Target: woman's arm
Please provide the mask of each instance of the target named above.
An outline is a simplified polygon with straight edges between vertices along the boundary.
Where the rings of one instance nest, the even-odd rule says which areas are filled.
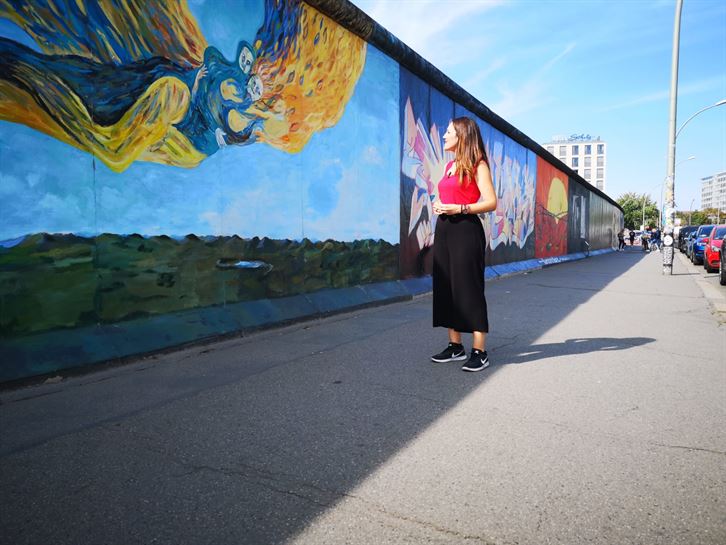
[[[478,214],[495,210],[497,206],[497,199],[493,184],[490,170],[486,162],[482,161],[477,165],[476,182],[481,194],[481,198],[479,202],[469,205],[469,213],[474,214]]]

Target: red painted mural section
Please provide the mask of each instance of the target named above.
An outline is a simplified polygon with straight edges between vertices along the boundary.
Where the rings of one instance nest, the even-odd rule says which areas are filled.
[[[567,254],[568,200],[568,177],[563,173],[542,159],[538,157],[537,164],[536,205],[535,222],[535,258],[558,256]]]

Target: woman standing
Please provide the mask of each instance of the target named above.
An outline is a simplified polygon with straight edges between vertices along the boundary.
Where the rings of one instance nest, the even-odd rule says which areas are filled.
[[[455,160],[447,165],[445,174],[438,185],[439,200],[433,206],[434,213],[439,215],[435,231],[433,277],[433,327],[448,327],[449,346],[440,353],[431,357],[434,362],[465,361],[467,357],[462,343],[461,332],[473,333],[473,346],[470,356],[462,368],[465,371],[481,371],[489,365],[485,344],[489,327],[484,289],[484,275],[486,239],[478,214],[495,210],[497,201],[480,131],[476,123],[471,118],[459,117],[450,123],[444,136],[444,151],[455,152]]]

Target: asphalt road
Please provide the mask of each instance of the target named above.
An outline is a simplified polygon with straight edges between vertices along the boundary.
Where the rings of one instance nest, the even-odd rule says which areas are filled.
[[[462,373],[456,364],[433,364],[427,358],[445,345],[445,331],[431,329],[431,296],[251,335],[26,388],[0,391],[0,544],[365,544],[474,543],[497,544],[726,544],[726,330],[718,306],[726,288],[703,289],[712,279],[679,257],[672,276],[662,276],[659,255],[627,250],[487,283],[492,332],[487,343],[493,366],[480,373]]]

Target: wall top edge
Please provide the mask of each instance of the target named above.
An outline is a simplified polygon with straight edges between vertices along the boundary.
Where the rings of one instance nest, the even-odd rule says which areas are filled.
[[[375,21],[348,0],[303,0],[308,4],[332,19],[345,28],[365,40],[385,53],[416,75],[424,79],[450,98],[463,106],[473,113],[523,146],[529,149],[594,193],[602,197],[622,211],[617,202],[573,171],[569,166],[550,153],[540,144],[532,139],[494,112],[420,55]]]

